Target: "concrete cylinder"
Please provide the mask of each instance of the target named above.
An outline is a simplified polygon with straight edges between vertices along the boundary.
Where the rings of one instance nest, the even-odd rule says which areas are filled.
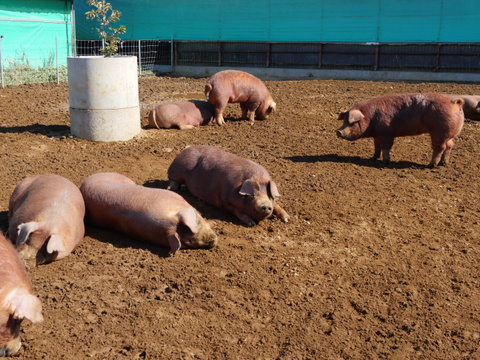
[[[82,56],[78,57],[68,57],[67,61],[68,69],[68,78],[70,109],[70,125],[72,135],[86,140],[107,142],[112,141],[121,141],[130,140],[141,131],[138,85],[137,60],[136,56],[119,56],[115,57],[91,56]]]

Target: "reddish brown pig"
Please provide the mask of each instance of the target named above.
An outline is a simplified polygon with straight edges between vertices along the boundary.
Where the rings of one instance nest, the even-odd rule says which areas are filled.
[[[452,99],[445,95],[434,93],[412,93],[410,94],[399,94],[382,96],[358,103],[345,112],[341,112],[338,119],[343,121],[343,125],[336,131],[339,137],[349,140],[356,140],[360,138],[373,137],[375,148],[373,158],[377,160],[382,152],[384,162],[388,162],[390,158],[390,150],[396,137],[403,136],[418,135],[426,133],[430,133],[433,153],[429,166],[443,165],[448,163],[449,156],[454,143],[454,139],[461,131],[464,121],[462,106],[464,102],[462,98]]]
[[[175,158],[168,170],[168,175],[170,182],[169,188],[176,191],[181,184],[185,184],[187,188],[193,195],[210,204],[227,210],[235,215],[247,226],[253,226],[256,222],[269,217],[273,214],[287,223],[289,216],[274,200],[280,195],[275,184],[264,167],[252,161],[237,156],[213,146],[201,146],[189,146]]]
[[[203,125],[207,125],[213,121],[214,117],[214,110],[212,105],[206,101],[196,100],[191,100],[187,101],[180,101],[163,103],[155,107],[149,114],[149,126],[155,128],[178,128],[182,130],[188,129],[192,129],[196,126]]]
[[[449,95],[452,99],[456,99],[461,98],[464,100],[463,109],[465,117],[466,118],[474,120],[480,120],[480,96],[474,95],[455,95],[449,94]]]
[[[34,323],[43,321],[41,301],[33,294],[31,282],[26,273],[25,268],[12,245],[3,234],[0,234],[0,356],[8,356],[17,352],[21,348],[20,330],[20,326],[23,319],[27,319]]]
[[[22,180],[16,187],[10,198],[9,205],[9,238],[16,247],[20,257],[28,268],[44,263],[62,259],[73,251],[84,238],[84,223],[85,207],[83,198],[77,186],[62,176],[50,174],[28,177]]]
[[[276,108],[276,104],[273,100],[271,95],[264,83],[256,77],[246,72],[234,70],[224,70],[215,74],[208,79],[205,88],[205,94],[208,101],[213,105],[215,112],[215,120],[218,125],[223,125],[225,122],[223,117],[223,113],[228,103],[239,103],[242,111],[242,117],[248,117],[253,123],[255,116],[260,119],[266,119]]]
[[[211,248],[217,244],[217,236],[202,216],[185,200],[179,195],[169,190],[149,188],[135,184],[131,179],[116,173],[98,173],[88,177],[83,183],[80,188],[85,200],[87,211],[86,219],[93,225],[118,231],[138,240],[169,247],[171,255],[181,248]]]

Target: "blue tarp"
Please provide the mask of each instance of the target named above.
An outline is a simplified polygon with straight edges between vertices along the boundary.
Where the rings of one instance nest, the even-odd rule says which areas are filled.
[[[128,31],[121,38],[128,39],[163,39],[225,41],[263,41],[312,42],[316,41],[363,42],[479,42],[478,19],[480,12],[480,0],[474,0],[361,0],[285,0],[281,1],[235,0],[206,0],[202,1],[182,0],[137,0],[111,0],[113,7],[123,13],[119,23],[113,25],[126,25]],[[85,1],[75,1],[76,19],[78,39],[97,39],[96,22],[85,19],[85,12],[91,9]]]

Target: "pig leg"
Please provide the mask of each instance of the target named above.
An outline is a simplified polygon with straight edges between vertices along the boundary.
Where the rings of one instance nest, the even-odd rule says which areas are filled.
[[[242,118],[247,118],[247,114],[248,110],[247,105],[246,103],[240,103],[240,105],[242,113]]]
[[[385,164],[386,163],[390,162],[390,150],[393,146],[394,138],[393,136],[382,136],[384,137],[379,137],[378,140],[379,141],[382,154],[382,160]]]
[[[453,139],[447,139],[446,141],[438,140],[436,141],[432,139],[432,144],[433,152],[431,161],[428,165],[429,168],[432,168],[438,165],[446,165],[448,162],[450,153],[454,143]]]
[[[235,215],[242,223],[248,227],[252,227],[256,225],[255,221],[245,214],[239,211],[235,206],[231,205],[227,205],[225,206],[226,210],[227,210]]]
[[[289,216],[285,210],[281,208],[278,204],[274,204],[273,214],[277,217],[284,222],[288,222],[289,220]]]
[[[374,154],[372,158],[374,160],[378,159],[380,157],[381,153],[381,149],[380,140],[378,138],[374,138]]]

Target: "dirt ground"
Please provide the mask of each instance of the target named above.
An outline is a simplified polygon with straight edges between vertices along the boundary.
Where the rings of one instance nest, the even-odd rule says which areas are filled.
[[[189,131],[147,129],[129,142],[94,143],[69,136],[68,84],[39,84],[0,88],[0,229],[7,231],[8,199],[18,181],[29,175],[51,173],[62,175],[78,185],[91,174],[103,171],[120,172],[141,185],[166,188],[168,165],[187,144],[212,144],[261,164],[270,172],[282,195],[278,203],[292,216],[289,224],[271,218],[252,228],[243,227],[233,216],[193,198],[185,190],[180,193],[210,221],[220,240],[216,248],[209,250],[182,250],[170,258],[164,248],[134,241],[118,233],[88,226],[83,243],[66,259],[37,267],[29,272],[35,291],[43,303],[45,322],[36,325],[24,320],[21,333],[24,345],[16,357],[20,359],[432,359],[480,359],[480,156],[480,122],[467,120],[453,150],[450,165],[433,169],[424,168],[432,156],[428,135],[396,139],[390,165],[371,160],[374,141],[366,139],[350,142],[336,138],[337,113],[364,99],[388,93],[437,91],[451,93],[480,94],[479,84],[342,81],[266,81],[277,104],[277,112],[268,120],[251,123],[240,119],[239,105],[228,105],[225,126],[207,126]],[[181,99],[202,99],[205,79],[146,77],[139,82],[143,126],[149,109],[160,102]]]

